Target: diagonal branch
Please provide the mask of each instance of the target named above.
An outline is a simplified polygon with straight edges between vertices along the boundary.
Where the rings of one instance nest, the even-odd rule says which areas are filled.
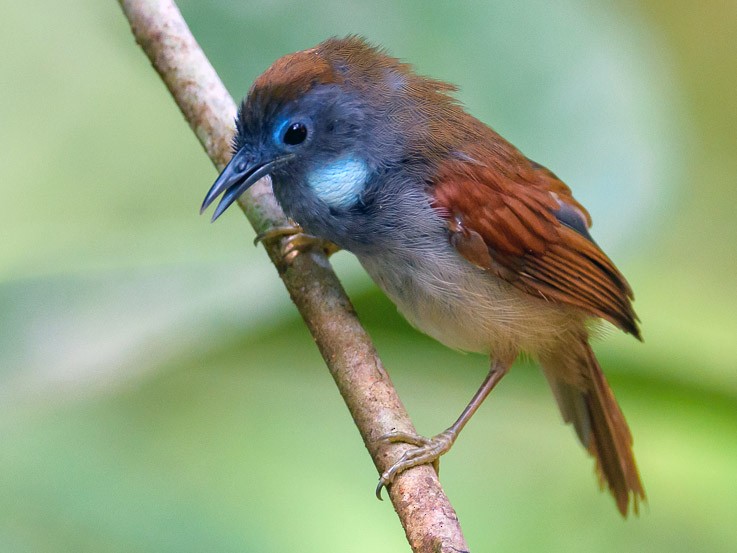
[[[393,430],[415,432],[412,424],[366,332],[362,327],[341,285],[324,256],[317,252],[303,253],[287,264],[281,255],[281,244],[266,245],[267,252],[313,336],[379,472],[385,471],[407,446],[377,443],[377,438]],[[173,0],[119,0],[137,41],[149,58],[216,167],[221,170],[230,158],[235,104],[189,30]],[[401,474],[389,490],[389,495],[414,552],[461,552],[468,550],[455,513],[440,485],[434,470],[429,466],[420,466]],[[257,233],[287,223],[271,192],[269,184],[263,179],[238,201]]]

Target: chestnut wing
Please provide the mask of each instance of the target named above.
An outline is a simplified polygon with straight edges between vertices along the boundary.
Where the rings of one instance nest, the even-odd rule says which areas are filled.
[[[490,166],[476,160],[477,156],[466,155],[445,163],[431,184],[434,206],[447,221],[451,242],[461,255],[470,262],[494,274],[526,292],[544,299],[573,306],[603,318],[639,338],[640,334],[632,304],[633,294],[627,282],[611,261],[592,240],[587,231],[590,221],[588,214],[573,198],[568,188],[552,172],[520,155],[520,158]]]

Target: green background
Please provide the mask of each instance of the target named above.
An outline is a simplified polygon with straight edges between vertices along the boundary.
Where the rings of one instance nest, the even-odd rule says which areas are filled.
[[[0,49],[0,194],[0,552],[409,551],[391,506],[372,497],[377,475],[327,372],[261,248],[251,247],[253,233],[236,210],[211,225],[196,212],[216,173],[131,35],[116,2],[5,2]],[[640,517],[622,522],[609,496],[598,492],[591,463],[560,419],[540,371],[522,364],[508,376],[443,462],[442,480],[474,551],[736,551],[737,515],[737,223],[737,3],[728,1],[522,2],[346,2],[226,1],[207,3],[189,0],[180,5],[193,31],[234,96],[241,98],[254,78],[280,55],[313,45],[328,36],[359,32],[435,77],[455,82],[468,109],[568,182],[595,218],[593,233],[627,275],[636,292],[645,343],[614,333],[595,347],[634,432],[636,452],[649,500]],[[420,432],[436,434],[456,417],[487,371],[486,359],[448,350],[410,329],[345,252],[333,259]]]

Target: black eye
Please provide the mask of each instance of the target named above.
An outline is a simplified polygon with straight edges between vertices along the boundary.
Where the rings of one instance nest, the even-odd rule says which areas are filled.
[[[296,145],[302,143],[307,137],[307,129],[304,123],[298,122],[290,125],[287,129],[283,137],[283,142],[288,145]]]

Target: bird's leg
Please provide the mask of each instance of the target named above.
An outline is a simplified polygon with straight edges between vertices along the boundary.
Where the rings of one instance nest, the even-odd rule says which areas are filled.
[[[284,226],[274,227],[257,235],[254,240],[254,246],[261,242],[267,242],[283,238],[288,237],[285,243],[282,251],[282,255],[287,262],[291,262],[297,254],[313,249],[320,249],[328,257],[341,249],[338,246],[331,242],[309,234],[304,233],[302,227],[290,221],[292,224]]]
[[[382,474],[376,489],[377,498],[381,499],[381,490],[392,483],[397,475],[410,468],[431,462],[437,473],[439,469],[439,458],[450,450],[458,435],[492,390],[508,371],[513,361],[493,360],[490,370],[482,384],[459,417],[448,429],[432,438],[425,437],[403,432],[393,432],[383,435],[379,440],[394,443],[407,443],[416,447],[406,451],[391,467]]]

